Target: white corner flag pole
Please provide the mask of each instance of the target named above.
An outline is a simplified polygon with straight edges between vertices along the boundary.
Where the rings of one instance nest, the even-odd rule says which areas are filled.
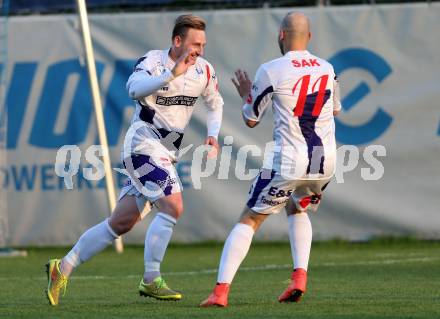
[[[98,131],[99,139],[103,152],[103,157],[105,172],[107,194],[110,211],[110,216],[116,205],[116,199],[115,190],[110,159],[110,155],[108,145],[105,127],[100,93],[97,76],[94,55],[90,31],[85,0],[76,0],[79,15],[84,47],[85,49],[86,61],[95,114]],[[122,253],[123,251],[122,237],[118,237],[115,241],[115,248],[118,253]]]

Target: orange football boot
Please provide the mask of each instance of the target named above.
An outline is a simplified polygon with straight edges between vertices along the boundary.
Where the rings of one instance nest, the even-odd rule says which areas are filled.
[[[228,297],[230,286],[230,284],[224,283],[217,283],[213,291],[206,300],[205,300],[198,306],[203,307],[213,307],[211,306],[226,307],[228,304]]]
[[[301,298],[306,291],[307,279],[307,270],[300,268],[296,268],[292,273],[291,277],[291,281],[289,285],[285,291],[278,297],[279,302],[299,302]]]

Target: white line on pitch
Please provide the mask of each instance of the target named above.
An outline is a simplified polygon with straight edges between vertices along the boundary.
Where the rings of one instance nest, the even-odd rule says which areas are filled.
[[[422,257],[420,258],[408,258],[398,259],[376,260],[353,262],[332,262],[316,263],[312,265],[315,267],[328,267],[351,266],[363,266],[386,265],[403,263],[426,262],[440,260],[440,257]],[[239,268],[239,272],[248,271],[261,271],[277,269],[288,269],[293,266],[290,264],[267,264],[265,265]],[[84,275],[72,276],[71,280],[103,280],[119,278],[124,278],[128,279],[135,278],[141,278],[140,274],[136,275],[118,276],[100,276]],[[162,274],[168,276],[185,276],[209,274],[213,274],[217,273],[217,268],[213,268],[211,269],[203,269],[195,271],[165,272]],[[19,277],[17,276],[4,276],[0,277],[0,281],[29,279],[36,280],[46,279],[46,276],[40,276],[27,278],[24,276]]]

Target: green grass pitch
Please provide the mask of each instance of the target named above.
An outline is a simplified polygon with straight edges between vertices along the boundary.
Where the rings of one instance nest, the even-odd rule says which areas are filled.
[[[29,249],[29,256],[25,258],[0,258],[0,318],[210,318],[440,318],[440,242],[433,242],[406,240],[385,240],[367,243],[324,242],[313,244],[309,273],[308,291],[300,304],[278,304],[277,297],[286,286],[290,273],[291,258],[289,245],[285,243],[254,243],[232,286],[228,308],[216,308],[202,309],[197,306],[210,292],[215,282],[217,265],[222,248],[221,244],[175,245],[170,246],[162,266],[164,277],[170,286],[183,292],[184,298],[178,302],[167,302],[139,297],[137,289],[143,269],[143,247],[127,247],[123,255],[119,255],[109,249],[82,266],[75,272],[69,283],[66,295],[57,307],[49,307],[44,292],[46,281],[44,265],[49,257],[61,257],[68,249]]]

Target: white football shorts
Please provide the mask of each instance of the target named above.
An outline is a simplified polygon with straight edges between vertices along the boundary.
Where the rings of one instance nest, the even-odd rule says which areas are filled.
[[[173,159],[165,154],[159,154],[155,153],[150,155],[142,154],[132,154],[123,160],[124,167],[129,175],[127,182],[121,190],[118,201],[122,199],[126,195],[131,195],[136,197],[136,202],[141,213],[146,205],[166,196],[177,193],[182,192],[182,185],[176,170]]]
[[[331,180],[331,177],[327,178],[313,180],[309,179],[295,180],[287,180],[274,170],[261,169],[254,181],[250,189],[247,203],[247,207],[256,213],[265,214],[276,214],[284,207],[291,198],[298,210],[303,211],[311,210],[316,211],[319,205],[323,191]]]

